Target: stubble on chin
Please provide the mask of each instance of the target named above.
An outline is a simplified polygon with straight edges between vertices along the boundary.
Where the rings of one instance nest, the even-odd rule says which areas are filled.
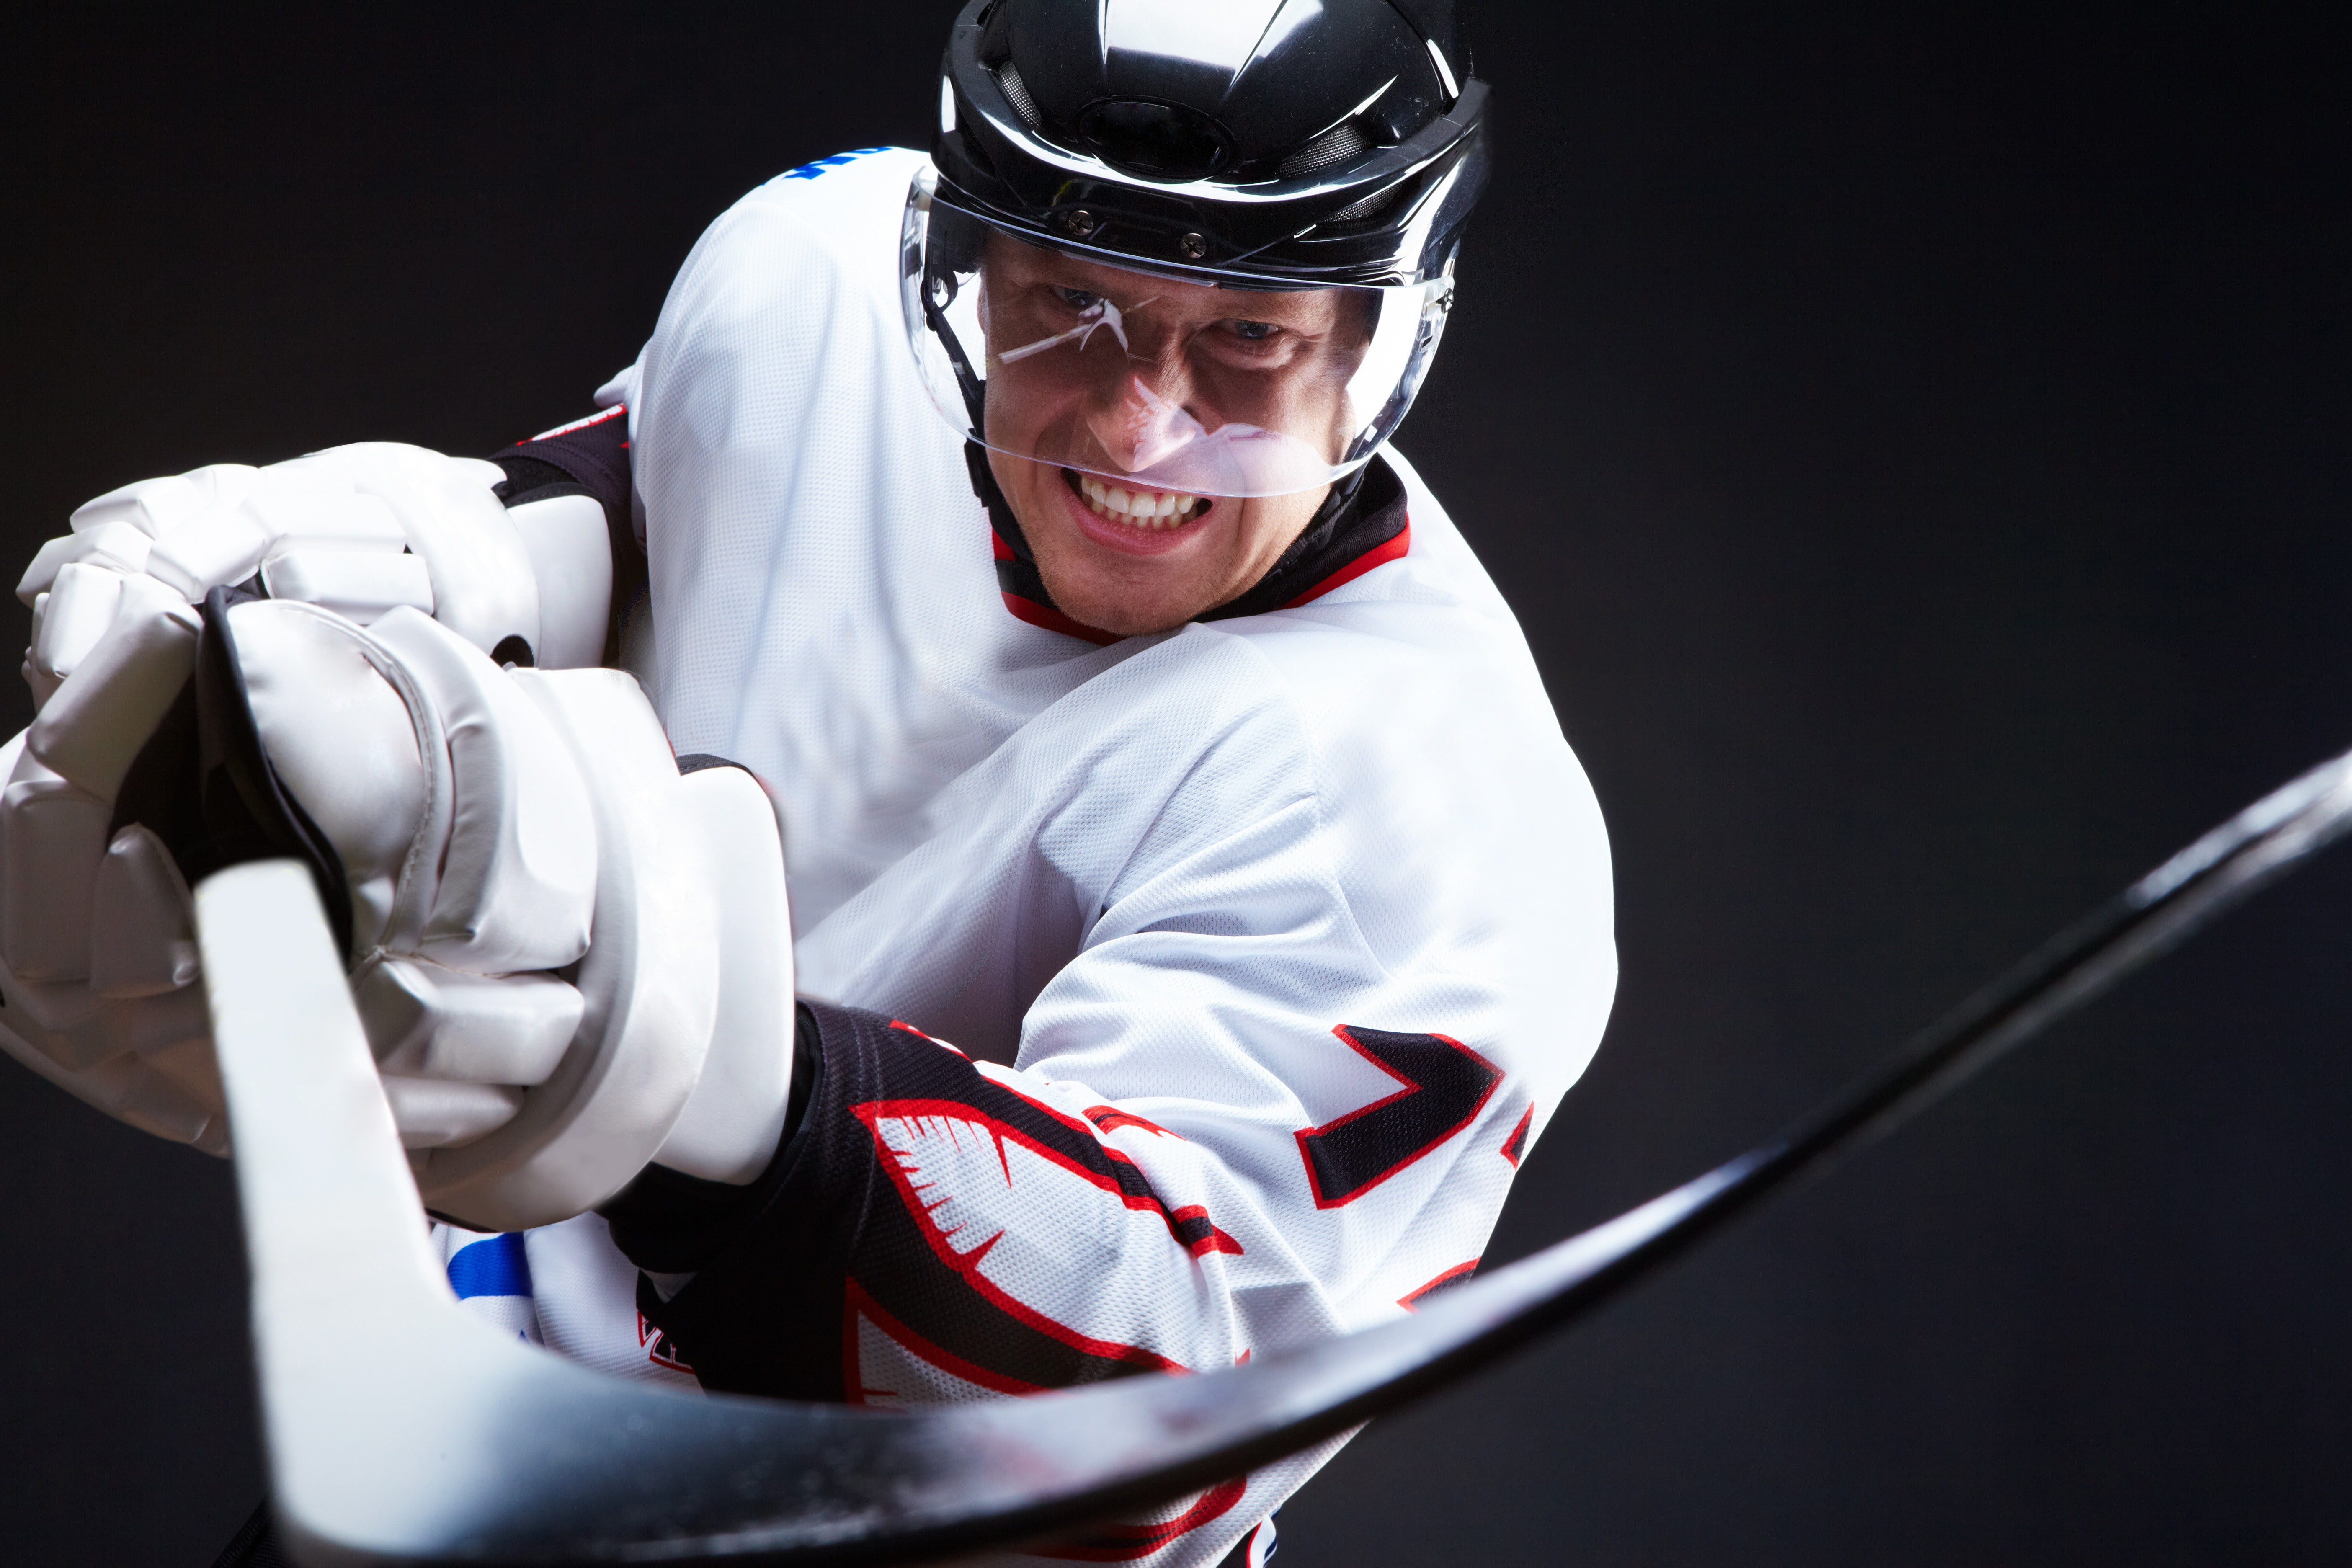
[[[1218,525],[1224,532],[1211,551],[1196,555],[1121,558],[1084,540],[1059,509],[1059,469],[1024,462],[1024,483],[1009,484],[1000,467],[997,480],[1021,525],[1047,592],[1063,613],[1086,625],[1125,637],[1174,630],[1246,593],[1295,542],[1318,508],[1327,490],[1253,500],[1234,499],[1218,503],[1246,509],[1242,516]]]
[[[1033,537],[1033,550],[1040,575],[1055,605],[1079,623],[1123,637],[1142,636],[1176,629],[1213,606],[1210,602],[1192,604],[1192,596],[1171,593],[1168,584],[1154,581],[1145,573],[1075,569],[1056,547],[1037,548]]]

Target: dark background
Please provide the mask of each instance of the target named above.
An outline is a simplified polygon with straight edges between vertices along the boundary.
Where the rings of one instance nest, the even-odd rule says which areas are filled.
[[[1489,1257],[1514,1256],[1647,1195],[1769,1131],[2055,926],[2272,784],[2352,742],[2351,24],[2343,5],[1933,6],[1487,3],[1470,9],[1477,63],[1502,103],[1501,171],[1472,236],[1452,338],[1403,439],[1516,605],[1609,816],[1618,859],[1624,983],[1605,1047],[1528,1167]],[[1907,1131],[1561,1341],[1366,1436],[1285,1514],[1285,1565],[2343,1562],[2352,1551],[2352,1140],[2351,854],[2338,854]],[[635,352],[698,228],[755,182],[814,155],[925,134],[948,3],[45,11],[16,25],[5,61],[5,557],[22,561],[81,499],[132,478],[372,437],[480,452],[569,416]],[[258,1494],[229,1171],[112,1124],[12,1068],[0,1074],[9,1353],[0,1373],[0,1561],[197,1565]]]

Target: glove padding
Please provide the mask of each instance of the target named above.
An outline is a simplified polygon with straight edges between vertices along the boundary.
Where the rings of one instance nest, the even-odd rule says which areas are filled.
[[[719,1181],[748,1181],[763,1167],[781,1131],[791,1068],[791,943],[774,816],[757,783],[733,767],[680,775],[643,693],[623,672],[501,669],[474,646],[411,606],[392,610],[367,630],[314,605],[215,596],[206,606],[199,679],[202,844],[173,845],[184,858],[296,851],[310,860],[354,964],[354,992],[427,1205],[476,1229],[514,1229],[568,1217],[611,1195],[653,1159]],[[192,975],[185,889],[153,824],[113,822],[140,742],[196,659],[184,608],[156,601],[152,620],[110,632],[22,739],[5,806],[9,858],[0,980],[12,1005],[50,1002],[49,1018],[8,1049],[87,1100],[151,1130],[217,1147],[219,1098]],[[60,880],[142,912],[128,924],[42,921],[17,873],[20,841],[58,860]],[[120,999],[100,995],[101,976],[116,989],[170,986]],[[54,1005],[68,991],[91,1017]],[[71,923],[81,942],[51,938]]]
[[[40,708],[108,630],[122,580],[142,578],[168,588],[191,606],[213,588],[256,582],[271,597],[319,604],[364,626],[400,605],[425,612],[499,660],[554,668],[596,664],[604,646],[613,573],[602,507],[583,494],[506,509],[492,489],[506,477],[497,465],[395,443],[359,443],[261,468],[223,464],[125,486],[84,504],[70,516],[71,533],[45,544],[18,584],[17,595],[35,610],[35,636],[24,668]]]
[[[68,535],[45,545],[18,585],[36,619],[24,668],[40,717],[0,753],[0,985],[10,1009],[0,1020],[0,1049],[109,1112],[156,1134],[226,1153],[227,1133],[197,974],[187,886],[174,853],[153,826],[184,815],[177,838],[204,830],[187,765],[134,779],[133,759],[175,753],[157,730],[192,731],[197,601],[214,587],[257,579],[274,596],[319,602],[364,624],[399,606],[436,615],[481,649],[553,668],[596,663],[604,640],[612,569],[601,507],[579,494],[504,510],[491,489],[504,476],[496,465],[390,443],[341,447],[262,468],[224,464],[121,488],[78,509]]]
[[[413,610],[394,611],[366,631],[310,606],[263,602],[226,611],[260,746],[283,787],[335,849],[352,907],[355,994],[428,1205],[480,1230],[550,1223],[610,1196],[654,1159],[716,1180],[751,1180],[774,1149],[789,1086],[792,1010],[790,939],[775,816],[749,773],[725,767],[680,775],[649,703],[624,672],[502,670],[450,631]]]
[[[132,762],[188,684],[197,648],[197,616],[163,585],[137,577],[121,579],[109,626],[32,727],[0,750],[7,783],[0,798],[0,989],[8,1007],[0,1019],[0,1048],[100,1109],[155,1134],[225,1153],[227,1131],[197,970],[188,890],[173,854],[151,827],[117,821],[119,799]]]

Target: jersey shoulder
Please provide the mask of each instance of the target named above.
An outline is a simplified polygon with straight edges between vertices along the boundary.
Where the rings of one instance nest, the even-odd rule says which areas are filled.
[[[1378,730],[1381,706],[1423,693],[1442,705],[1449,694],[1486,704],[1500,699],[1515,711],[1517,726],[1557,741],[1559,731],[1517,619],[1445,510],[1404,458],[1391,448],[1383,457],[1405,486],[1408,518],[1402,553],[1307,601],[1266,614],[1215,623],[1217,629],[1244,640],[1271,665],[1309,713],[1343,714]]]
[[[837,300],[845,289],[887,300],[896,296],[896,254],[909,183],[925,160],[920,153],[897,148],[872,148],[835,154],[784,172],[745,195],[710,224],[701,236],[673,286],[670,304],[750,304],[782,296],[807,300]]]
[[[1433,889],[1483,888],[1457,903],[1462,910],[1513,905],[1534,930],[1606,929],[1609,886],[1607,836],[1595,794],[1564,733],[1519,625],[1475,554],[1416,473],[1390,455],[1408,489],[1412,537],[1408,552],[1303,605],[1191,629],[1216,635],[1246,652],[1260,670],[1265,702],[1282,709],[1285,721],[1260,728],[1286,737],[1300,768],[1311,776],[1351,889],[1382,889],[1371,900],[1392,911],[1430,901]]]
[[[1087,722],[1133,730],[1135,744],[1157,754],[1160,771],[1185,778],[1179,790],[1223,790],[1234,811],[1277,811],[1293,788],[1312,791],[1327,820],[1378,826],[1366,846],[1402,832],[1458,855],[1584,856],[1601,837],[1597,803],[1558,721],[1522,636],[1497,596],[1488,604],[1473,559],[1466,576],[1440,563],[1414,572],[1408,559],[1367,573],[1360,592],[1287,610],[1189,626],[1089,682]],[[1531,815],[1541,827],[1510,826]],[[1118,692],[1113,713],[1100,700]]]
[[[879,226],[887,231],[895,243],[913,175],[925,161],[923,153],[905,148],[876,147],[841,153],[807,163],[768,180],[738,201],[737,209],[798,217],[830,237],[863,237]]]

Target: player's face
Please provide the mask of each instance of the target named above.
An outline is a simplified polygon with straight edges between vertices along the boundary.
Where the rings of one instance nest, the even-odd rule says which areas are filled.
[[[1237,596],[1259,580],[1309,521],[1328,489],[1320,481],[1344,442],[1348,385],[1367,343],[1365,323],[1340,289],[1268,291],[1227,289],[1147,276],[1027,245],[998,234],[988,242],[981,302],[988,351],[986,422],[991,448],[1069,453],[1067,464],[1030,460],[992,449],[989,459],[1057,605],[1081,622],[1126,635],[1170,629]],[[1194,455],[1234,451],[1236,431],[1260,469],[1288,456],[1313,482],[1287,493],[1239,497],[1180,489],[1152,475],[1207,468]]]

